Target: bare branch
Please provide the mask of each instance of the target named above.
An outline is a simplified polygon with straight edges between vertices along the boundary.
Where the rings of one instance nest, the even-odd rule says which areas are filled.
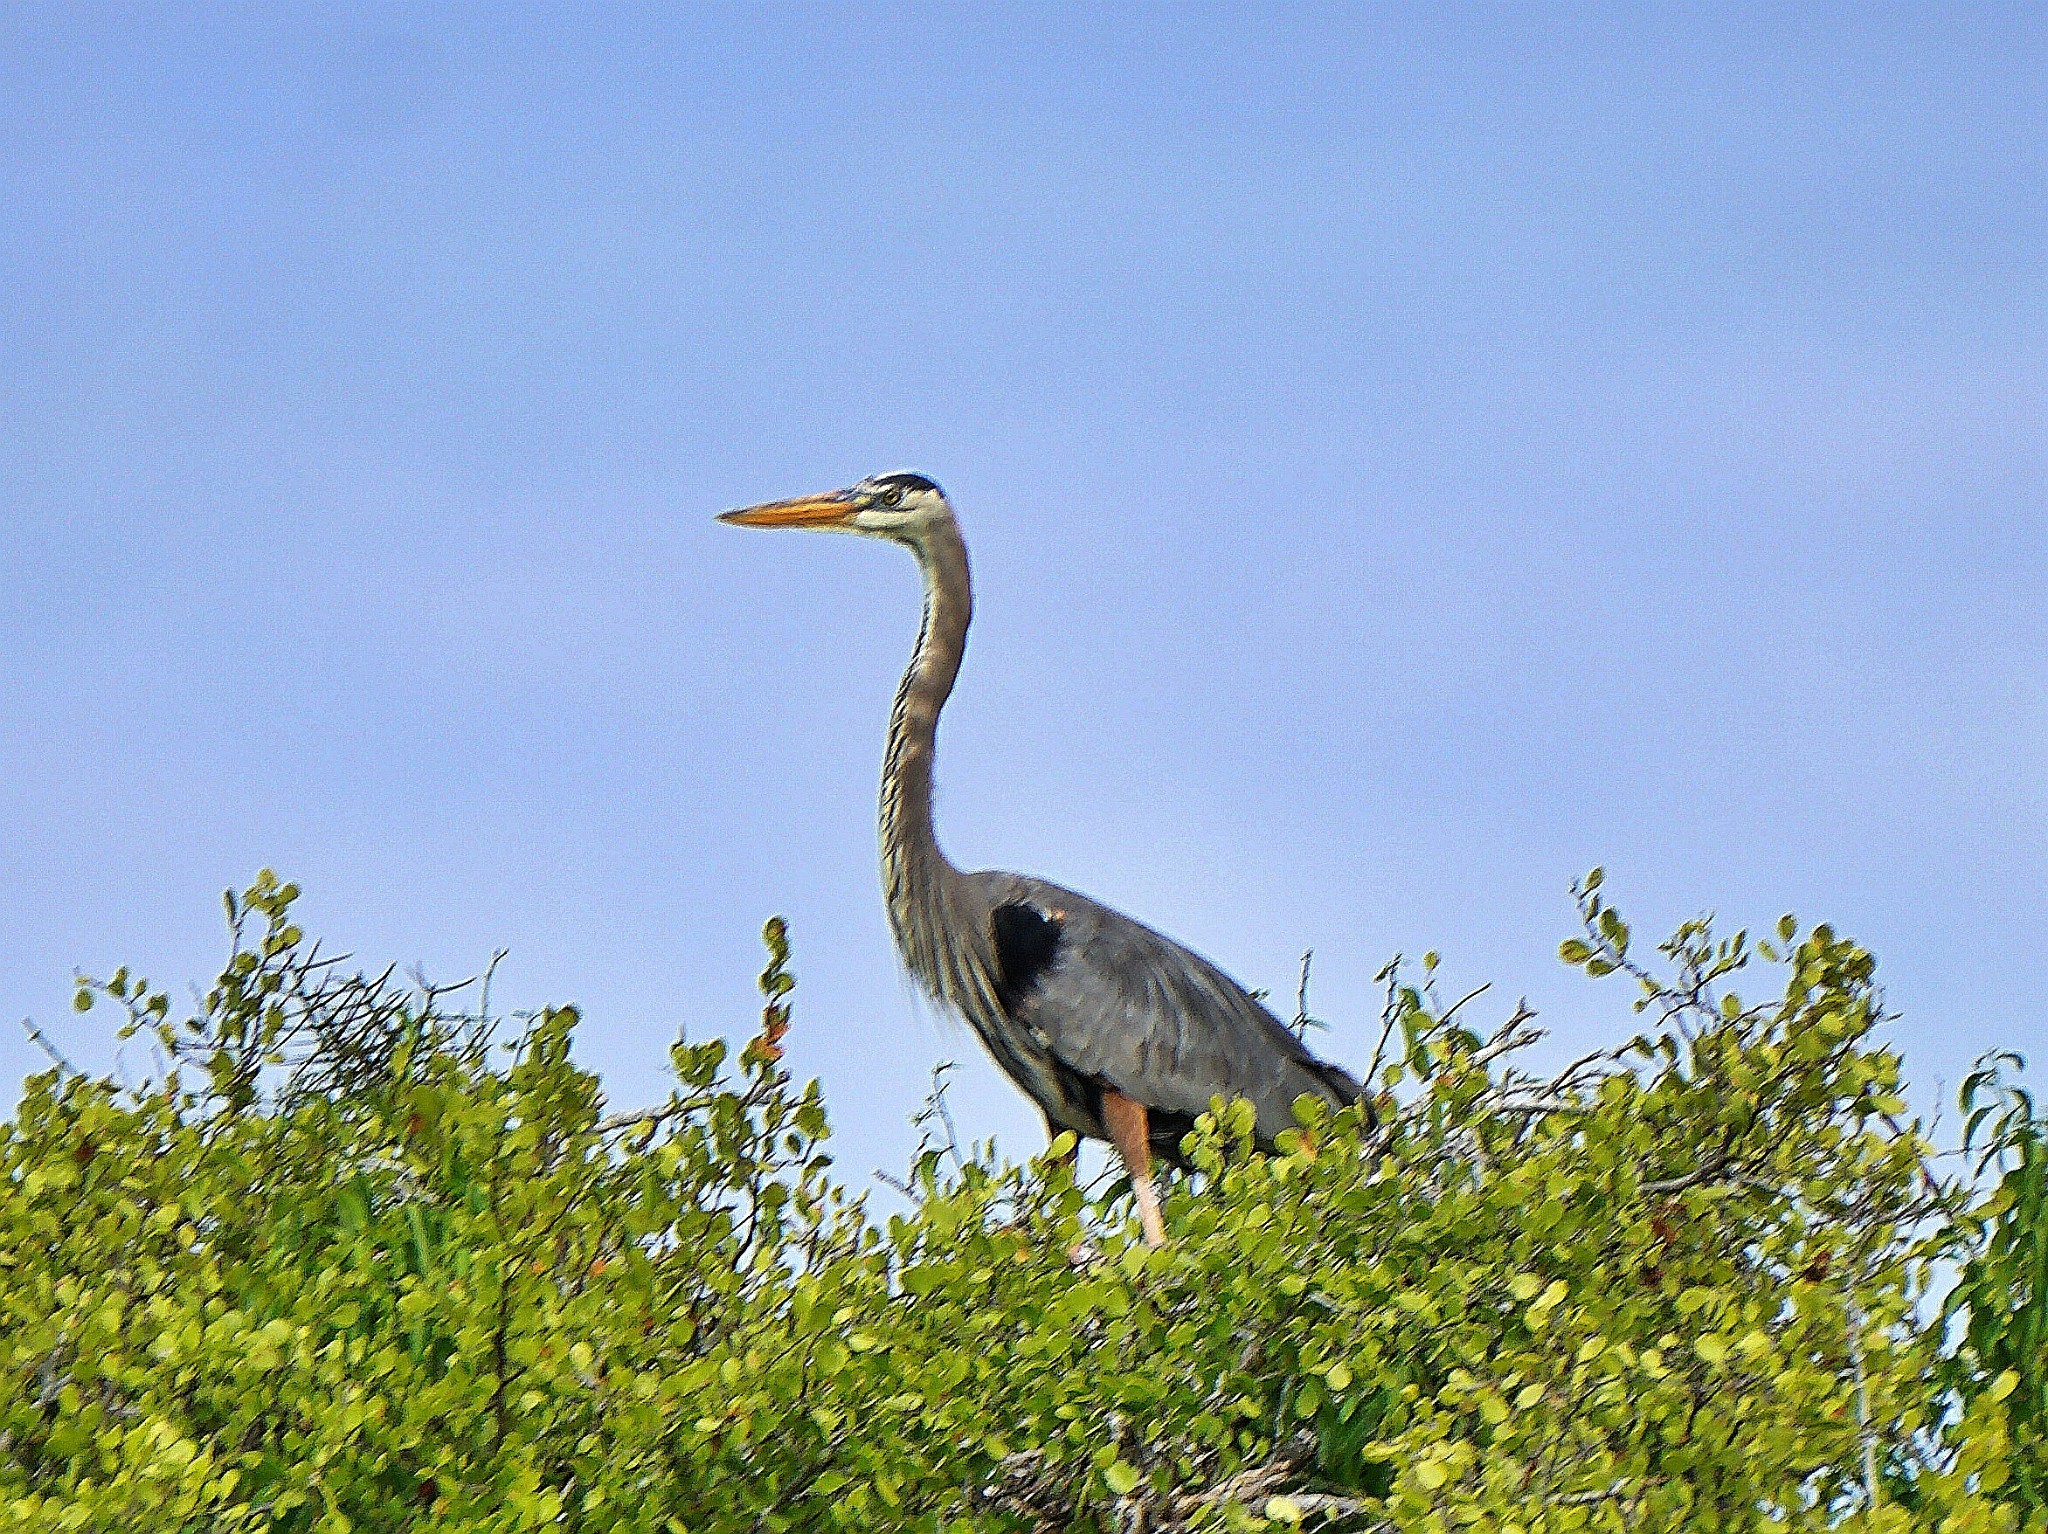
[[[1646,1182],[1642,1186],[1643,1193],[1660,1196],[1677,1193],[1712,1181],[1726,1171],[1730,1163],[1728,1156],[1722,1155],[1711,1158],[1690,1172],[1676,1177]]]
[[[1457,1012],[1468,1003],[1491,989],[1492,982],[1484,982],[1462,997],[1442,1013],[1438,1019],[1439,1023],[1448,1023]]]
[[[671,1120],[708,1108],[714,1100],[710,1095],[700,1094],[687,1098],[679,1098],[657,1108],[613,1115],[601,1120],[596,1127],[596,1133],[601,1136],[645,1126],[650,1131]]]
[[[21,1024],[30,1041],[44,1053],[64,1076],[83,1075],[56,1047],[30,1018],[23,1018]]]

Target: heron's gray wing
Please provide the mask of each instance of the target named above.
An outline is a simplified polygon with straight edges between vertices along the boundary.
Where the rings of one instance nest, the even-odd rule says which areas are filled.
[[[1213,1096],[1244,1097],[1256,1108],[1258,1138],[1265,1143],[1293,1124],[1292,1104],[1305,1093],[1345,1106],[1362,1095],[1358,1083],[1340,1068],[1319,1060],[1267,1009],[1209,961],[1144,925],[1078,893],[1026,876],[991,872],[971,875],[990,904],[996,947],[1005,967],[1002,1001],[1013,1022],[1030,1030],[1053,1056],[1079,1076],[1108,1085],[1154,1110],[1188,1118],[1205,1112]]]

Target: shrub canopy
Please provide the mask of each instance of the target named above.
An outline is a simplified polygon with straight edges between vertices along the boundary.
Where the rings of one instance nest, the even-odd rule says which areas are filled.
[[[195,1017],[172,1024],[166,994],[123,972],[80,989],[155,1036],[166,1070],[139,1086],[54,1071],[31,1079],[0,1149],[0,1523],[22,1529],[268,1531],[1243,1529],[2042,1529],[2042,1156],[2030,1102],[1973,1078],[1979,1178],[1944,1176],[1905,1109],[1868,954],[1824,926],[1755,944],[1689,922],[1644,966],[1594,874],[1578,890],[1584,926],[1565,961],[1635,986],[1638,1035],[1546,1078],[1515,1064],[1537,1034],[1523,1010],[1488,1034],[1436,998],[1434,955],[1414,978],[1392,965],[1375,1072],[1379,1125],[1305,1102],[1279,1156],[1254,1153],[1245,1106],[1219,1103],[1192,1136],[1194,1172],[1167,1187],[1168,1247],[1139,1244],[1122,1183],[1079,1184],[1058,1156],[1015,1165],[954,1141],[938,1100],[927,1145],[898,1192],[850,1190],[832,1171],[823,1101],[779,1067],[790,979],[781,924],[770,922],[763,1025],[735,1059],[722,1041],[677,1044],[667,1102],[618,1115],[571,1057],[575,1011],[548,1010],[500,1043],[485,1005],[340,970],[294,924],[295,888],[267,875],[229,906],[236,951]],[[1940,1273],[1962,1273],[1947,1326],[1929,1296]],[[1754,1000],[1732,988],[1772,964],[1782,973]]]

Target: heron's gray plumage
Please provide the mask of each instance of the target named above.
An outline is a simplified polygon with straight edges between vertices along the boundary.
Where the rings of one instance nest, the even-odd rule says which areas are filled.
[[[1134,920],[1068,889],[1027,876],[994,871],[963,874],[946,859],[937,840],[932,804],[936,726],[963,659],[973,599],[965,546],[949,507],[932,487],[939,512],[894,535],[914,551],[924,578],[924,618],[891,714],[880,794],[880,841],[885,904],[900,955],[923,989],[970,1024],[999,1065],[1041,1108],[1050,1128],[1103,1139],[1102,1091],[1111,1088],[1149,1109],[1154,1151],[1178,1161],[1180,1138],[1216,1096],[1246,1098],[1256,1110],[1256,1138],[1267,1145],[1293,1123],[1292,1104],[1306,1094],[1342,1107],[1360,1099],[1362,1089],[1348,1073],[1313,1056],[1273,1014],[1209,961]]]
[[[990,871],[966,876],[994,912],[1013,905],[1029,908],[1058,927],[1058,940],[1042,969],[1018,995],[1007,997],[1000,1024],[1036,1042],[1079,1089],[1051,1104],[1033,1092],[1055,1126],[1099,1138],[1104,1132],[1087,1086],[1109,1085],[1152,1110],[1154,1152],[1179,1161],[1179,1141],[1213,1096],[1247,1099],[1256,1112],[1256,1138],[1266,1145],[1294,1123],[1293,1103],[1308,1094],[1342,1107],[1360,1098],[1360,1085],[1340,1068],[1318,1059],[1272,1013],[1215,965],[1164,935],[1085,896],[1029,876]]]

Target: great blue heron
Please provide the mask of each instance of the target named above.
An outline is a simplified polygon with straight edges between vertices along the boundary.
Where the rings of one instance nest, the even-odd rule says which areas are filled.
[[[845,489],[729,511],[720,520],[746,526],[807,528],[869,535],[903,544],[917,557],[924,584],[923,617],[914,654],[898,689],[888,729],[878,812],[887,915],[903,962],[929,995],[964,1018],[1002,1069],[1041,1109],[1053,1138],[1062,1130],[1112,1142],[1129,1174],[1147,1243],[1165,1239],[1149,1158],[1182,1162],[1182,1139],[1216,1096],[1247,1099],[1256,1113],[1255,1139],[1267,1149],[1293,1122],[1293,1104],[1307,1094],[1342,1108],[1362,1098],[1356,1079],[1316,1057],[1261,1003],[1207,960],[1151,929],[1082,895],[1033,877],[998,871],[961,872],[946,859],[936,838],[932,804],[935,728],[962,661],[972,605],[967,553],[954,513],[938,485],[918,473],[889,473]]]

